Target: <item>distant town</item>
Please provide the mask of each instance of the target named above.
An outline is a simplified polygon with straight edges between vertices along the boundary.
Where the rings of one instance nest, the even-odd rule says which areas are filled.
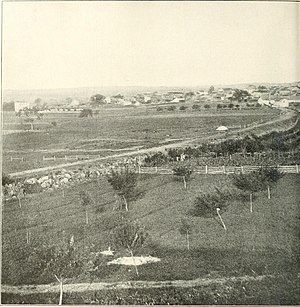
[[[175,109],[184,110],[188,108],[197,109],[230,109],[253,108],[258,108],[262,106],[270,106],[280,108],[298,106],[300,103],[300,82],[296,83],[279,85],[249,85],[243,88],[221,87],[210,86],[209,88],[196,90],[179,90],[142,92],[130,95],[121,93],[114,95],[105,95],[96,92],[94,95],[84,98],[75,96],[55,99],[45,99],[41,97],[36,97],[33,101],[13,100],[4,102],[3,107],[3,111],[12,111],[16,112],[20,115],[29,110],[35,110],[44,113],[59,113],[63,112],[76,113],[80,113],[87,109],[95,111],[104,106],[118,107],[119,106],[134,107],[150,105],[156,106],[158,111],[166,110],[171,111]]]

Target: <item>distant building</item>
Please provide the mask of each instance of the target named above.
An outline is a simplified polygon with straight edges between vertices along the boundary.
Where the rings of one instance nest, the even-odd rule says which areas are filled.
[[[228,131],[228,128],[225,126],[218,126],[220,127],[216,128],[216,131],[224,132]]]
[[[29,108],[30,106],[28,102],[22,101],[16,101],[18,102],[14,102],[14,110],[15,112],[19,112],[19,111],[24,109],[25,108]]]

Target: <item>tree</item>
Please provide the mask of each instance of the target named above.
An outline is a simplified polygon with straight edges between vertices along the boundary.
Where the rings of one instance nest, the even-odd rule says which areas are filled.
[[[220,211],[225,211],[229,204],[229,202],[232,198],[232,194],[227,191],[221,191],[219,188],[215,187],[215,191],[213,192],[202,193],[198,196],[196,198],[194,202],[194,208],[192,211],[192,215],[207,218],[215,218],[215,216],[218,216],[224,229],[227,230],[226,226],[221,216]]]
[[[191,225],[187,219],[181,219],[181,224],[179,230],[180,234],[184,235],[186,238],[187,245],[187,249],[190,250],[190,242],[189,238],[191,233],[191,227],[192,229]]]
[[[74,246],[68,243],[65,243],[61,246],[48,246],[44,245],[31,248],[31,252],[28,261],[28,266],[32,267],[33,278],[35,275],[35,279],[39,279],[41,283],[49,282],[49,280],[53,280],[54,278],[58,281],[60,286],[60,290],[59,305],[62,305],[63,301],[63,279],[78,276],[82,271],[83,263],[75,252]]]
[[[79,195],[81,200],[81,205],[83,206],[85,213],[85,221],[87,226],[89,223],[88,212],[87,210],[89,206],[93,204],[93,201],[91,197],[88,193],[89,192],[84,191],[80,191]]]
[[[265,190],[267,186],[266,177],[261,169],[260,170],[254,171],[247,174],[243,174],[243,173],[233,175],[233,184],[239,189],[246,192],[250,193],[250,211],[252,214],[253,210],[253,194],[257,192]]]
[[[173,174],[178,177],[181,177],[183,180],[184,188],[187,189],[187,181],[189,180],[192,173],[192,169],[190,167],[186,166],[180,166],[173,169]]]
[[[248,97],[250,96],[249,92],[245,90],[235,89],[233,95],[232,94],[232,99],[236,101],[241,102],[247,101]]]
[[[113,234],[114,242],[115,246],[119,248],[124,248],[128,250],[133,260],[134,266],[135,266],[136,274],[139,275],[137,267],[134,260],[134,255],[140,247],[144,246],[145,242],[148,237],[148,235],[144,228],[137,222],[132,222],[125,219],[115,230]]]
[[[279,181],[285,174],[279,171],[278,168],[272,167],[264,167],[259,170],[261,172],[261,176],[264,178],[264,182],[265,182],[267,186],[268,198],[269,199],[271,198],[270,187],[271,187]]]
[[[80,112],[79,116],[80,118],[87,117],[92,117],[93,115],[92,109],[84,109]]]
[[[100,94],[96,94],[92,96],[91,95],[90,100],[91,104],[96,105],[106,104],[105,103],[105,96]]]
[[[129,212],[128,205],[128,201],[135,199],[138,195],[136,189],[138,174],[135,173],[131,171],[127,168],[124,169],[120,171],[116,171],[112,170],[111,174],[108,177],[108,181],[112,186],[113,188],[123,200],[125,206],[125,210]]]
[[[208,91],[209,95],[210,94],[215,90],[214,86],[210,86],[209,90]]]

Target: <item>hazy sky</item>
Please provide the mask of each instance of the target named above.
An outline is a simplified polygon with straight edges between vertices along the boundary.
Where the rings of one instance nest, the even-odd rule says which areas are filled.
[[[62,88],[88,86],[138,85],[151,86],[184,86],[252,82],[288,82],[300,79],[297,44],[297,11],[299,4],[292,3],[224,2],[12,2],[3,4],[3,88],[14,89]]]

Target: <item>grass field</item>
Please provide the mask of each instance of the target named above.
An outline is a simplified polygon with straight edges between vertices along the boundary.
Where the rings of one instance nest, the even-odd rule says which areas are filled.
[[[217,221],[211,218],[190,217],[189,213],[196,195],[201,191],[211,190],[213,186],[231,187],[230,176],[195,176],[188,184],[188,189],[184,190],[182,183],[174,180],[172,176],[158,176],[143,175],[139,181],[139,189],[144,192],[143,197],[130,204],[128,214],[131,220],[138,220],[146,229],[150,236],[148,243],[139,253],[159,257],[161,262],[144,265],[139,268],[140,275],[136,276],[133,270],[117,266],[103,266],[95,275],[96,281],[160,280],[192,279],[201,277],[212,278],[216,277],[289,273],[298,273],[299,245],[299,175],[286,175],[273,190],[271,200],[267,199],[266,193],[260,193],[254,201],[254,212],[250,214],[248,202],[240,200],[233,201],[227,211],[221,214],[228,229],[226,232]],[[74,235],[76,247],[81,250],[84,245],[95,251],[105,250],[108,246],[115,247],[111,239],[111,233],[120,221],[120,213],[116,209],[116,196],[104,178],[97,181],[88,182],[65,189],[65,198],[62,191],[34,194],[22,200],[21,208],[16,200],[7,201],[3,206],[2,275],[2,283],[9,284],[35,283],[37,281],[26,265],[26,257],[30,254],[31,244],[26,243],[27,229],[30,233],[30,241],[41,244],[53,244],[60,245]],[[85,216],[78,194],[82,189],[89,192],[95,202],[88,208],[90,223],[84,228]],[[187,216],[192,225],[191,242],[191,250],[187,252],[185,239],[179,232],[180,220]],[[83,282],[89,280],[84,275],[69,281]],[[45,279],[46,283],[56,281]],[[116,257],[121,255],[117,252]]]
[[[48,127],[40,132],[28,132],[3,135],[3,171],[9,173],[56,164],[61,162],[53,162],[43,161],[43,156],[58,156],[82,154],[97,154],[104,156],[111,154],[112,150],[121,149],[128,150],[138,147],[147,148],[182,139],[194,138],[208,136],[214,133],[216,128],[221,125],[233,127],[265,121],[277,116],[279,111],[261,108],[263,109],[257,110],[217,111],[179,111],[160,114],[155,109],[147,108],[121,108],[116,110],[104,109],[92,118],[79,118],[77,114],[48,114],[44,116],[43,122],[48,124],[55,121],[57,126]],[[12,113],[5,112],[4,117],[4,129],[9,129],[8,123],[16,123],[23,120],[18,118]],[[23,157],[25,161],[17,160],[10,161],[11,157],[15,158]]]

